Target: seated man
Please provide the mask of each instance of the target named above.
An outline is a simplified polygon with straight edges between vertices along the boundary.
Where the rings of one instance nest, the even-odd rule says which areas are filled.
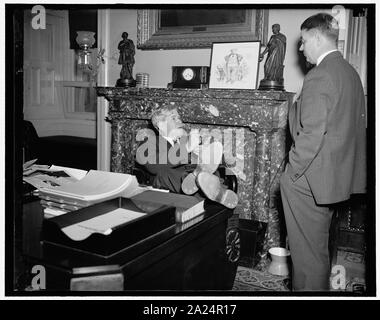
[[[144,166],[147,171],[154,176],[153,187],[166,189],[172,192],[190,194],[196,193],[200,188],[204,195],[211,200],[216,201],[231,209],[236,207],[238,200],[236,193],[221,184],[219,178],[214,173],[217,169],[222,159],[223,153],[223,145],[219,142],[211,142],[210,138],[201,142],[201,138],[198,130],[191,130],[189,135],[183,128],[183,124],[175,107],[168,106],[157,110],[153,113],[151,121],[153,125],[157,130],[160,135],[148,136],[148,140],[143,142],[138,148],[136,154],[136,162]],[[141,141],[142,137],[137,136],[137,140]],[[148,154],[146,157],[146,150]]]

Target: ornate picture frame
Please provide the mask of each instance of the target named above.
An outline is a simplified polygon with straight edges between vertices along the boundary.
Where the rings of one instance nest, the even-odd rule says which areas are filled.
[[[259,65],[260,41],[251,41],[249,42],[243,42],[213,43],[212,48],[209,87],[211,89],[249,89],[253,90],[257,88]]]
[[[161,21],[161,10],[149,9],[139,9],[137,12],[137,48],[143,50],[181,49],[211,48],[213,42],[248,41],[261,41],[262,45],[266,45],[267,41],[268,27],[268,9],[245,9],[245,18],[243,23],[230,23],[214,25],[203,25],[172,27],[160,27],[165,24]]]

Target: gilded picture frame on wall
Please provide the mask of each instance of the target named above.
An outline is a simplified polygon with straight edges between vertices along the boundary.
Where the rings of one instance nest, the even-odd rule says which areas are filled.
[[[151,9],[141,9],[137,10],[137,48],[143,50],[184,49],[211,48],[213,42],[250,41],[260,41],[262,45],[266,45],[267,41],[268,27],[268,9],[242,9],[241,7],[235,8],[223,9],[208,7],[210,8],[176,10],[176,9],[161,10]]]

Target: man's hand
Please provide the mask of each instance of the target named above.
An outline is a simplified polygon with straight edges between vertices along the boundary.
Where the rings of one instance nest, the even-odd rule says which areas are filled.
[[[170,137],[174,140],[180,139],[183,136],[187,136],[187,132],[182,128],[176,128],[170,131]]]
[[[196,151],[195,150],[197,147],[199,150],[199,145],[201,141],[200,138],[200,134],[198,129],[192,129],[190,132],[186,146],[188,152]]]

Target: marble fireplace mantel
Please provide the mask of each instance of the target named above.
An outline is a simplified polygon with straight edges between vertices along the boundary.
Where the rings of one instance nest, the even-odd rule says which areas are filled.
[[[284,167],[284,160],[286,152],[286,134],[288,109],[293,97],[293,93],[277,91],[211,89],[177,89],[155,88],[130,88],[96,87],[98,96],[104,96],[109,102],[109,110],[108,117],[112,125],[111,171],[131,173],[134,166],[134,160],[136,148],[136,141],[135,137],[137,130],[148,127],[152,111],[166,104],[175,105],[187,128],[199,128],[232,130],[235,138],[234,145],[237,162],[242,161],[242,165],[235,173],[238,178],[238,186],[239,204],[235,211],[241,218],[257,220],[268,223],[266,241],[267,246],[279,245],[280,238],[278,210],[279,188],[279,177]]]

